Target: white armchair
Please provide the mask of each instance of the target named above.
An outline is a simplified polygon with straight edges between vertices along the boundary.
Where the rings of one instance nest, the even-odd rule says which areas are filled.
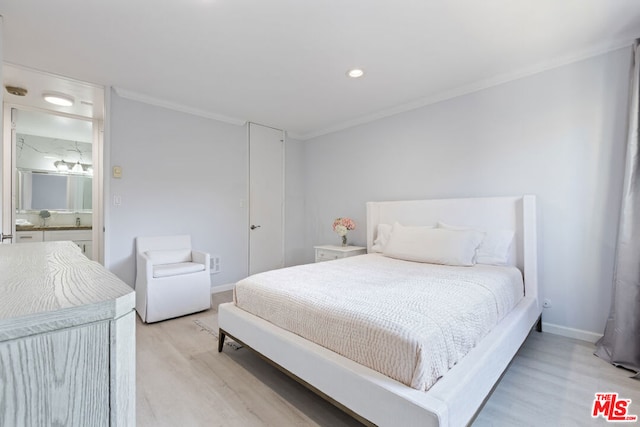
[[[151,323],[208,309],[211,305],[210,274],[209,254],[191,249],[191,239],[189,235],[179,236],[141,237],[136,238],[136,246],[137,270],[135,287],[136,295],[136,310],[142,321],[146,323]]]

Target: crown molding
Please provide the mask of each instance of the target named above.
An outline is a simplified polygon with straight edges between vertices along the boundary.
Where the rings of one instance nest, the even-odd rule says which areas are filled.
[[[142,94],[114,86],[113,88],[118,96],[131,100],[140,102],[168,109],[193,115],[226,123],[238,126],[242,126],[246,124],[247,120],[237,118],[220,114],[199,109]]]
[[[304,141],[378,120],[434,104],[524,78],[553,69],[581,61],[633,45],[635,38],[628,37],[612,42],[608,42],[596,45],[584,50],[548,60],[515,72],[507,73],[441,92],[428,97],[420,98],[414,101],[379,111],[374,113],[318,130],[304,133],[288,133],[293,138]]]

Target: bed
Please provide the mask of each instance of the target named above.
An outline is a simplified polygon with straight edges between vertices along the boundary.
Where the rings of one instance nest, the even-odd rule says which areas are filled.
[[[222,304],[219,308],[219,352],[227,335],[245,344],[324,397],[366,423],[383,426],[401,425],[418,426],[458,426],[470,423],[487,398],[532,328],[540,320],[541,310],[538,293],[537,274],[536,210],[535,196],[509,197],[381,202],[367,202],[367,247],[369,254],[360,256],[361,260],[330,261],[332,268],[353,268],[352,264],[376,262],[375,257],[385,260],[383,256],[373,254],[380,224],[431,225],[441,223],[458,225],[479,230],[514,230],[514,238],[508,256],[508,263],[519,270],[524,288],[520,297],[499,318],[497,324],[491,326],[451,368],[438,375],[435,381],[428,380],[411,384],[401,377],[393,378],[380,372],[377,367],[354,361],[357,357],[346,357],[300,336],[243,309],[234,303]],[[318,265],[298,268],[307,274],[317,274]],[[306,267],[317,272],[308,272]]]

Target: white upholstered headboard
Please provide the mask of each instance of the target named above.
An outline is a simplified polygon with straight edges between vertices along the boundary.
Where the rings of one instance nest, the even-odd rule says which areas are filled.
[[[537,297],[539,305],[537,278],[537,242],[536,219],[536,201],[533,195],[524,196],[480,198],[446,199],[403,201],[367,202],[367,250],[371,251],[378,223],[392,224],[396,221],[404,225],[434,225],[439,221],[454,225],[466,226],[484,230],[500,230],[509,229],[515,231],[514,243],[511,248],[511,258],[516,266],[523,272],[526,295]]]

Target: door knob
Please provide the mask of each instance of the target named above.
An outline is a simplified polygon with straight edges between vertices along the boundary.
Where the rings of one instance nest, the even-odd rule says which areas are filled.
[[[252,230],[262,227],[259,225],[251,225],[250,229]]]
[[[10,234],[8,235],[3,235],[1,232],[0,235],[0,243],[4,241],[5,240],[14,238],[12,237],[14,236]]]

